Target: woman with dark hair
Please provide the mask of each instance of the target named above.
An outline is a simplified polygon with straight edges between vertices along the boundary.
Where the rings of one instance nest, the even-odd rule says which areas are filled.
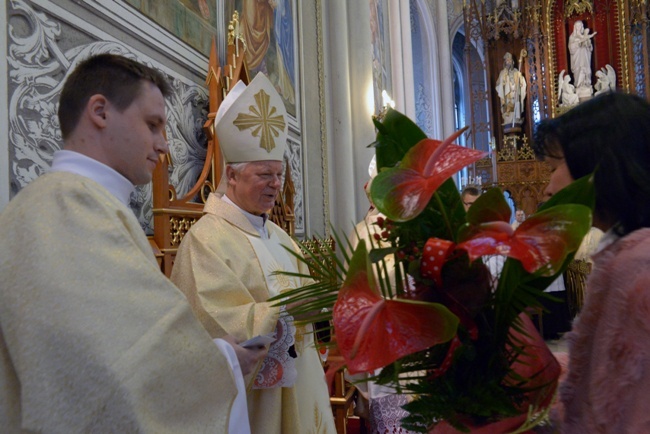
[[[559,391],[565,414],[558,416],[561,433],[633,433],[650,432],[650,401],[647,394],[650,389],[650,104],[640,97],[621,93],[605,93],[581,104],[558,118],[542,120],[536,128],[534,149],[538,157],[547,161],[551,168],[551,178],[545,194],[551,196],[576,179],[593,173],[596,196],[593,225],[606,232],[594,257],[594,268],[588,280],[585,303],[567,338],[569,346],[568,374]]]

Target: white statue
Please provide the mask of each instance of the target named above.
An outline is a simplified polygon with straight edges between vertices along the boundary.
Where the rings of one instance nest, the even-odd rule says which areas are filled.
[[[496,90],[500,99],[501,111],[503,119],[503,125],[509,127],[520,126],[523,122],[524,99],[525,101],[527,84],[524,76],[518,69],[514,67],[514,60],[512,54],[508,52],[504,56],[504,66],[499,75],[496,84]]]
[[[614,91],[616,88],[616,74],[614,68],[609,64],[608,64],[596,72],[597,81],[594,86],[595,92],[595,96],[609,91]]]
[[[558,99],[560,107],[568,107],[576,105],[579,103],[579,98],[577,94],[574,86],[571,82],[571,78],[567,73],[565,76],[565,70],[562,70],[559,75],[558,82]]]
[[[592,95],[591,78],[592,73],[591,66],[591,59],[593,48],[591,40],[597,33],[590,33],[589,29],[584,27],[583,22],[579,20],[574,23],[574,28],[572,33],[569,37],[568,48],[569,48],[571,69],[578,95],[582,97],[588,97]]]

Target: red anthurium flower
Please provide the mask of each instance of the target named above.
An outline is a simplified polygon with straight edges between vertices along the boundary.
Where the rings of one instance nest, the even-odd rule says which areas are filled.
[[[448,178],[463,167],[484,157],[487,153],[451,144],[467,128],[463,128],[442,141],[430,139],[424,139],[411,148],[406,154],[398,167],[383,170],[376,176],[371,185],[371,195],[373,202],[378,209],[389,218],[396,221],[407,221],[419,215],[426,206],[435,192],[444,182]]]
[[[569,204],[555,206],[532,216],[525,221],[514,231],[507,222],[501,221],[477,224],[477,229],[467,240],[458,244],[457,248],[466,250],[472,260],[485,255],[500,254],[519,260],[526,271],[530,273],[534,273],[540,270],[542,276],[551,276],[558,272],[568,254],[578,249],[583,235],[591,224],[591,214],[586,206]]]
[[[441,304],[408,300],[384,299],[379,293],[375,279],[371,269],[365,244],[361,242],[353,254],[346,279],[341,289],[333,309],[333,321],[338,347],[347,364],[350,373],[369,372],[387,365],[402,357],[448,341],[455,335],[458,324],[458,318]]]

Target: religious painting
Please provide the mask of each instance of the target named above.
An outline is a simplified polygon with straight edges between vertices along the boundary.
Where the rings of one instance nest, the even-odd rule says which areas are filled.
[[[163,2],[156,0],[124,0],[131,6],[155,22],[181,40],[206,56],[209,56],[212,38],[216,35],[216,11],[217,3],[213,0],[170,0]]]
[[[192,10],[199,15],[204,19],[210,21],[214,28],[214,21],[215,17],[214,10],[214,4],[213,4],[207,0],[183,0],[183,4],[184,3]]]
[[[299,67],[298,63],[297,12],[295,0],[225,0],[223,4],[223,11],[218,11],[217,16],[231,17],[234,11],[238,11],[240,23],[239,27],[246,44],[246,51],[245,60],[252,79],[259,71],[267,75],[282,98],[290,118],[290,122],[297,130],[299,125],[300,101],[298,75]],[[226,52],[225,45],[220,45],[219,52]]]

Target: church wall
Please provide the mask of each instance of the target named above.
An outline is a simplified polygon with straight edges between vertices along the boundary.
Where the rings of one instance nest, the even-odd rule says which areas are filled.
[[[156,0],[124,0],[128,5],[154,21],[205,56],[209,56],[212,40],[217,34],[217,2],[212,2],[205,0],[167,0],[163,2]]]
[[[187,191],[198,174],[205,150],[205,139],[200,127],[206,116],[207,94],[204,84],[207,61],[204,38],[184,34],[183,25],[166,21],[183,6],[186,19],[195,18],[193,26],[204,28],[198,1],[172,0],[164,4],[174,9],[174,13],[152,9],[163,4],[151,0],[8,0],[0,8],[0,22],[8,30],[0,35],[0,56],[5,49],[7,62],[0,62],[0,130],[6,132],[0,138],[0,210],[23,187],[50,166],[52,152],[62,145],[57,133],[55,112],[58,92],[67,71],[79,56],[98,50],[111,50],[135,57],[163,71],[174,83],[175,97],[168,104],[170,145],[175,165],[171,176],[172,184],[181,191]],[[374,141],[372,79],[372,44],[370,38],[369,1],[357,2],[312,0],[294,2],[296,8],[299,69],[296,80],[300,83],[299,123],[291,133],[293,175],[297,178],[298,209],[297,234],[328,234],[331,225],[343,228],[362,218],[369,205],[362,188],[368,178],[368,163],[374,151],[366,146]],[[435,1],[427,0],[437,34],[439,57],[432,62],[439,72],[442,103],[450,108],[431,107],[431,113],[441,113],[444,135],[453,129],[453,98],[451,94],[451,72],[440,66],[444,56],[449,57],[448,36],[438,34],[449,30],[443,24],[448,10]],[[151,232],[151,187],[138,189],[133,205],[146,230]],[[383,36],[399,39],[404,31],[400,18],[387,16],[386,24],[393,34]],[[213,13],[212,5],[224,2],[207,0],[210,11],[208,21],[217,19],[217,40],[222,41],[225,27]],[[400,65],[406,75],[412,72],[412,65]],[[392,1],[382,0],[388,14]],[[390,44],[386,44],[386,55],[390,57]],[[395,85],[384,83],[389,90]]]
[[[92,53],[110,51],[133,57],[162,71],[172,83],[175,95],[167,102],[168,120],[167,131],[174,168],[169,178],[180,195],[189,190],[198,177],[205,155],[206,140],[201,127],[207,116],[207,93],[204,83],[207,67],[204,36],[186,32],[190,26],[205,29],[215,19],[212,8],[221,1],[210,2],[209,18],[200,18],[200,2],[177,0],[163,4],[173,11],[161,11],[163,3],[145,0],[7,0],[0,13],[0,22],[8,25],[0,38],[1,50],[6,50],[7,63],[0,66],[0,96],[2,137],[0,144],[0,210],[21,189],[49,167],[53,152],[62,146],[56,115],[58,96],[67,72],[81,59]],[[328,227],[326,178],[327,161],[323,146],[327,134],[323,125],[327,114],[321,101],[324,90],[322,35],[319,22],[320,0],[309,2],[295,2],[299,47],[299,86],[304,89],[298,124],[292,128],[288,155],[296,188],[296,234],[325,233]],[[131,206],[147,232],[152,232],[151,184],[138,189]],[[168,21],[169,17],[185,16],[183,23]],[[306,211],[314,216],[313,223],[308,220]]]
[[[363,191],[363,186],[368,179],[368,164],[374,151],[366,147],[374,141],[375,133],[371,118],[374,113],[374,106],[372,92],[372,57],[369,24],[369,9],[367,1],[349,2],[342,0],[329,0],[323,2],[325,85],[325,98],[327,134],[326,143],[328,155],[328,167],[329,211],[330,221],[339,233],[351,230],[353,224],[362,219],[368,209],[368,202]]]
[[[299,17],[300,63],[302,67],[300,71],[300,79],[303,91],[302,118],[302,135],[304,147],[305,213],[308,217],[306,224],[306,234],[310,236],[316,234],[323,235],[329,231],[329,208],[330,204],[328,184],[329,180],[328,171],[327,139],[325,97],[324,32],[322,0],[314,0],[308,2],[298,1]]]

